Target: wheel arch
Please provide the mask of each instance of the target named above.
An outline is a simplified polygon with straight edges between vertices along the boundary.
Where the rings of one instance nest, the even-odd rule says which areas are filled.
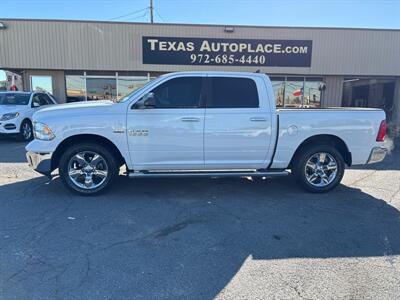
[[[309,137],[302,142],[297,148],[289,164],[289,168],[291,168],[294,160],[299,153],[306,147],[312,144],[322,144],[327,145],[325,144],[332,145],[341,154],[347,166],[351,166],[352,162],[352,155],[343,139],[335,135],[325,134],[319,134],[321,135],[316,135]]]
[[[112,141],[105,137],[100,135],[92,134],[76,134],[78,135],[73,135],[67,138],[60,143],[57,147],[52,156],[51,166],[52,170],[58,168],[61,157],[63,152],[69,147],[75,144],[86,142],[94,143],[99,144],[107,148],[114,154],[117,159],[119,166],[121,166],[126,163],[126,162],[120,151],[116,145]]]

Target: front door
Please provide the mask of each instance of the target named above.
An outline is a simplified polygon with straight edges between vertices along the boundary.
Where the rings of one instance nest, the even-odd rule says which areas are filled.
[[[204,119],[205,110],[202,101],[203,76],[189,76],[172,78],[161,84],[152,90],[154,102],[153,107],[139,108],[134,106],[128,110],[127,119],[128,141],[131,158],[134,170],[191,169],[204,169],[203,139]]]
[[[268,154],[271,137],[272,116],[268,104],[268,97],[265,85],[262,81],[258,82],[250,78],[209,76],[207,80],[207,98],[205,120],[204,142],[205,154],[205,167],[208,169],[251,169],[265,168],[268,163]]]

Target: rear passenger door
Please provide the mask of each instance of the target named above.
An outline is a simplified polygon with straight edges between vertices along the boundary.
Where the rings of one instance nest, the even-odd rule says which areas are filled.
[[[207,78],[207,94],[205,120],[204,142],[205,160],[205,167],[219,169],[230,168],[262,168],[267,166],[268,162],[266,159],[271,138],[271,121],[272,121],[266,89],[264,81],[259,78],[254,79],[249,77],[225,76],[214,76],[212,75]]]

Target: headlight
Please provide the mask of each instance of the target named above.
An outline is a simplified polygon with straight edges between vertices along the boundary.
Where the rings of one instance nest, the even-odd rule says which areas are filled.
[[[2,116],[0,119],[0,121],[7,121],[18,117],[19,116],[19,112],[14,112],[16,113],[7,113],[3,115]]]
[[[36,139],[43,140],[47,140],[47,141],[51,140],[55,138],[55,136],[51,129],[45,124],[37,122],[34,122],[34,135]]]

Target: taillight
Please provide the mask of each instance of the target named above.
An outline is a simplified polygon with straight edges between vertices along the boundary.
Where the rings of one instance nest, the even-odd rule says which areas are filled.
[[[387,128],[386,124],[386,120],[383,120],[380,125],[378,133],[376,139],[377,142],[383,142],[385,138],[386,132],[386,128]]]

